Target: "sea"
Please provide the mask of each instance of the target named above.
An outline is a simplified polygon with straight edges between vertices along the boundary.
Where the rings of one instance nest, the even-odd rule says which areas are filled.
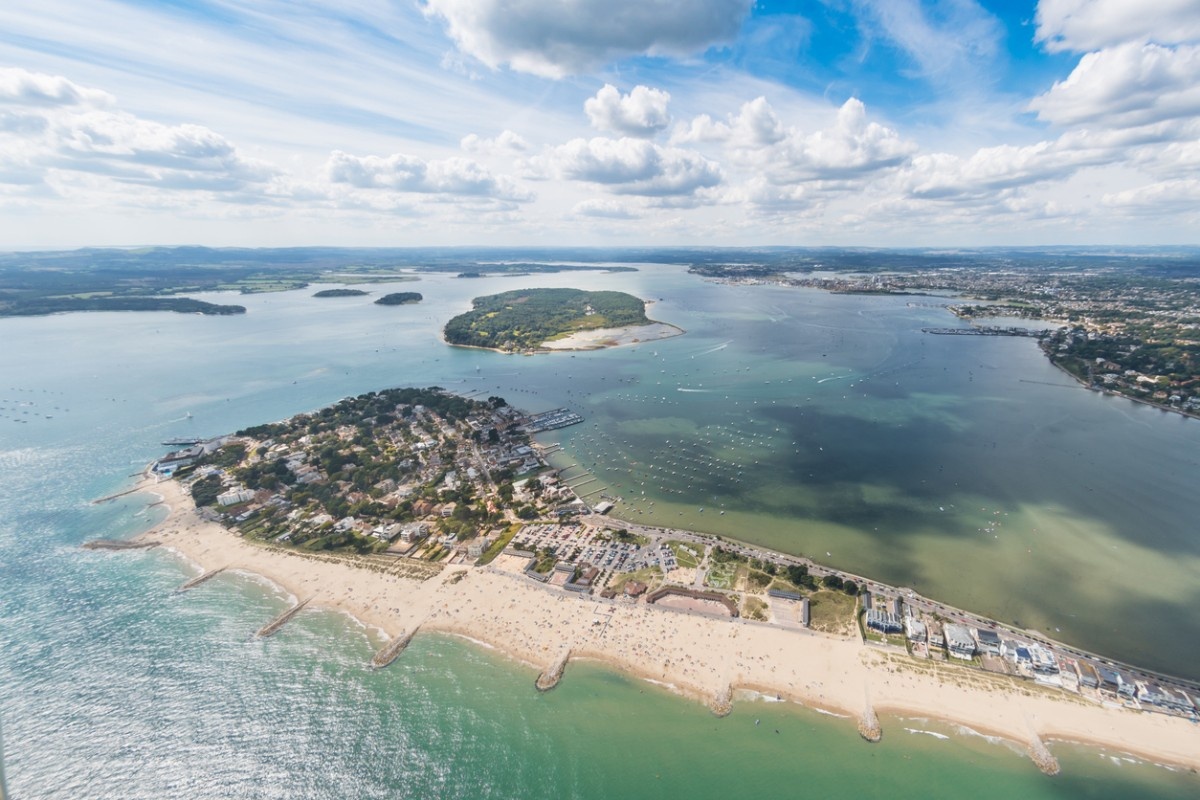
[[[715,798],[825,794],[868,797],[1174,798],[1200,795],[1200,776],[1115,752],[1051,742],[1063,774],[1044,777],[1015,746],[932,720],[883,718],[884,741],[867,745],[850,721],[770,698],[743,694],[725,719],[672,691],[590,662],[572,662],[557,690],[537,693],[534,670],[478,643],[423,634],[386,670],[367,668],[381,637],[343,614],[308,609],[268,640],[252,634],[290,602],[282,590],[252,575],[228,573],[184,594],[174,591],[198,569],[168,551],[98,552],[79,548],[87,539],[132,537],[162,519],[152,497],[131,494],[99,505],[91,501],[125,490],[170,437],[212,436],[321,407],[343,397],[392,386],[439,386],[461,393],[498,394],[530,412],[569,407],[586,422],[539,438],[563,444],[556,460],[597,494],[618,498],[617,518],[701,530],[796,553],[1142,666],[1200,678],[1200,553],[1194,489],[1200,482],[1200,422],[1082,388],[1048,363],[1032,338],[933,336],[921,328],[956,325],[944,297],[837,295],[802,288],[715,285],[674,266],[636,264],[637,272],[547,274],[469,279],[422,273],[419,282],[365,287],[375,295],[399,289],[422,292],[421,304],[382,308],[366,297],[313,299],[313,289],[259,295],[198,294],[198,298],[246,305],[246,315],[219,318],[165,313],[92,313],[0,320],[0,773],[10,798]],[[440,327],[479,295],[512,289],[557,286],[624,290],[651,301],[649,315],[687,330],[683,336],[606,350],[524,356],[448,347]]]

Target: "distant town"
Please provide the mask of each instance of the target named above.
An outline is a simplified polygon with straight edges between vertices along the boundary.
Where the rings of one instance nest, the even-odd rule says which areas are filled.
[[[866,644],[922,662],[956,664],[1127,708],[1200,720],[1200,684],[1142,670],[918,596],[914,592],[830,569],[805,559],[699,533],[626,523],[606,516],[620,499],[587,490],[588,480],[570,485],[547,462],[548,449],[531,439],[535,433],[581,423],[582,417],[566,408],[529,416],[498,397],[468,398],[433,389],[390,389],[345,399],[325,409],[208,440],[174,440],[163,444],[184,445],[155,462],[153,473],[186,486],[202,515],[261,545],[344,557],[373,568],[413,567],[408,574],[435,575],[448,565],[501,570],[556,591],[617,603],[652,605],[677,612],[731,618],[793,630],[802,635],[857,637]]]
[[[1073,259],[1064,265],[1047,256],[1040,264],[1002,263],[905,267],[898,271],[807,263],[801,266],[709,265],[691,269],[697,274],[731,283],[767,283],[820,289],[842,294],[935,294],[946,298],[950,312],[986,331],[988,322],[1009,318],[1044,322],[1041,331],[1024,330],[1037,336],[1048,359],[1089,388],[1122,396],[1187,415],[1200,415],[1200,283],[1190,262],[1173,266],[1169,261],[1146,259],[1147,264],[1128,263],[1112,266],[1102,259]],[[1021,330],[1011,327],[998,329],[1012,333]]]

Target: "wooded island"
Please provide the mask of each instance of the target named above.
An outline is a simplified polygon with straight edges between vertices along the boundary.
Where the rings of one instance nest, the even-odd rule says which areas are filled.
[[[588,291],[560,288],[542,288],[511,291],[473,299],[473,310],[455,317],[446,324],[443,335],[449,344],[490,348],[507,352],[536,350],[548,341],[566,337],[578,331],[648,325],[652,322],[645,315],[645,301],[626,293],[614,291]]]

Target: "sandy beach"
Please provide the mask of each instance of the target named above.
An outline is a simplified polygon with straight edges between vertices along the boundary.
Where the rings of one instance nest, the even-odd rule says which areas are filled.
[[[572,658],[593,658],[720,708],[735,689],[748,689],[861,720],[875,712],[942,720],[1007,739],[1036,750],[1039,741],[1068,740],[1140,756],[1152,761],[1200,769],[1200,727],[1180,718],[1107,706],[1017,680],[879,650],[850,639],[766,624],[570,594],[496,567],[436,566],[419,563],[387,571],[337,557],[301,554],[251,543],[197,514],[190,498],[175,481],[148,481],[141,488],[160,495],[171,510],[166,520],[139,538],[160,541],[205,571],[223,568],[250,572],[267,578],[309,605],[341,610],[395,638],[417,629],[457,634],[492,646],[541,671],[550,668],[569,651]],[[432,575],[422,581],[396,573],[420,574]]]
[[[653,322],[647,325],[617,328],[601,328],[576,332],[562,338],[544,342],[540,347],[550,350],[589,350],[628,345],[664,339],[683,334],[684,330],[676,326],[660,322]]]

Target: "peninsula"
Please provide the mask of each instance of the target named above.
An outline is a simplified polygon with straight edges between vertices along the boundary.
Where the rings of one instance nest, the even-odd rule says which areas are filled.
[[[556,349],[591,349],[665,338],[684,332],[675,326],[650,320],[645,313],[645,301],[624,292],[542,288],[518,290],[477,298],[472,301],[473,309],[450,320],[444,328],[444,338],[451,345],[487,348],[507,353],[528,353]]]
[[[312,413],[209,440],[156,461],[139,488],[159,494],[170,508],[169,517],[138,540],[173,548],[200,566],[200,578],[230,568],[262,574],[301,600],[268,627],[272,633],[303,608],[321,606],[342,610],[393,637],[375,659],[381,665],[396,659],[416,631],[457,634],[490,644],[537,668],[541,691],[568,677],[570,659],[594,658],[706,702],[717,713],[728,713],[736,690],[752,690],[857,718],[865,739],[883,736],[877,713],[938,718],[1020,742],[1043,771],[1058,769],[1045,740],[1079,741],[1200,769],[1197,685],[1119,664],[871,580],[826,568],[804,559],[686,531],[638,526],[604,516],[618,498],[589,499],[588,483],[550,469],[533,433],[583,421],[565,408],[530,417],[496,397],[469,399],[433,388],[375,391]]]

